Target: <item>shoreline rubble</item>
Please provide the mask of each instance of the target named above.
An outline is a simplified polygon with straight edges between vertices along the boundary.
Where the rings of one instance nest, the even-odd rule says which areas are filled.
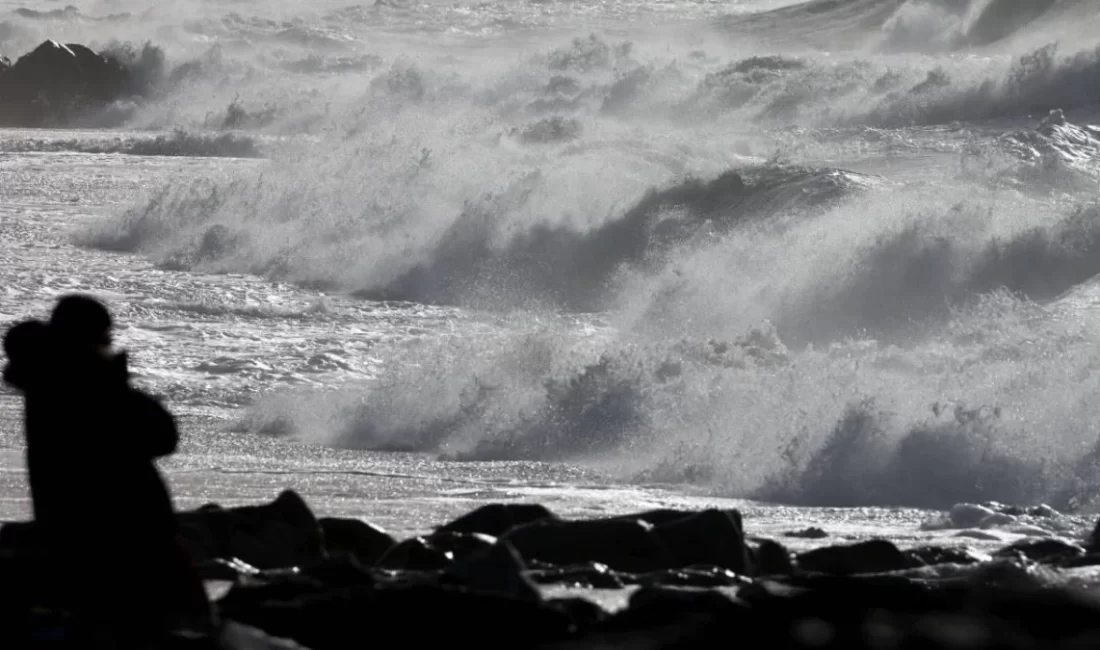
[[[407,644],[473,644],[480,648],[542,649],[759,647],[764,648],[1085,648],[1100,645],[1100,597],[1059,583],[1058,577],[1100,571],[1100,546],[1052,538],[1019,540],[989,555],[952,547],[901,548],[884,539],[821,546],[795,554],[778,541],[747,536],[737,510],[655,510],[593,520],[563,520],[540,504],[491,504],[479,507],[425,535],[401,540],[359,519],[318,517],[295,491],[286,490],[269,503],[229,508],[212,504],[177,514],[181,532],[204,580],[230,585],[214,602],[222,622],[221,637],[202,647],[331,650],[364,646],[386,637]],[[9,620],[32,621],[33,583],[33,522],[9,522],[0,527],[0,584]],[[626,608],[612,612],[581,596],[547,597],[542,591],[549,586],[568,586],[574,595],[586,589],[633,589]]]

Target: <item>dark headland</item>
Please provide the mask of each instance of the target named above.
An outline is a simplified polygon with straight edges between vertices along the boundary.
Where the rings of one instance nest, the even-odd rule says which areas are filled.
[[[84,45],[47,40],[31,51],[20,56],[15,61],[0,55],[0,127],[16,127],[23,128],[63,126],[77,118],[106,108],[116,101],[146,95],[163,68],[165,58],[159,49],[149,46],[139,51],[126,47],[107,52],[98,52]]]
[[[796,648],[875,649],[1100,648],[1100,599],[1060,584],[1057,576],[1086,573],[1100,562],[1100,547],[1050,539],[1017,543],[991,555],[938,547],[903,549],[884,539],[833,545],[793,554],[779,541],[747,536],[737,510],[652,511],[595,520],[563,520],[539,504],[496,504],[480,507],[424,536],[400,540],[361,520],[317,517],[298,494],[288,490],[270,503],[229,509],[213,504],[177,514],[182,534],[205,580],[224,589],[215,602],[225,632],[220,640],[193,641],[186,647],[350,649],[387,646],[580,650],[614,648]],[[34,587],[34,523],[13,521],[0,528],[0,581],[3,647],[50,623]],[[631,589],[626,608],[611,612],[580,596],[547,597],[547,585],[616,590]],[[122,585],[103,585],[104,595],[125,609],[127,600],[142,598]],[[814,539],[828,535],[810,528],[797,534]]]

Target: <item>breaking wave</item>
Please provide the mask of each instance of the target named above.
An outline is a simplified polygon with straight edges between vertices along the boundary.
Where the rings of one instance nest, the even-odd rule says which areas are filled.
[[[398,215],[361,215],[360,232],[344,232],[366,238],[357,245],[369,265],[342,276],[312,277],[306,259],[350,253],[347,240],[333,239],[335,233],[317,229],[317,211],[296,212],[311,200],[301,196],[292,206],[240,203],[236,187],[225,199],[216,187],[194,185],[186,194],[164,193],[144,208],[130,212],[120,231],[114,226],[88,235],[90,244],[102,248],[145,252],[155,245],[163,262],[190,269],[233,268],[250,257],[261,262],[247,271],[309,283],[328,282],[369,299],[463,304],[484,296],[510,302],[530,300],[579,310],[598,311],[606,305],[608,285],[623,265],[657,264],[667,249],[711,237],[720,237],[749,222],[792,211],[820,208],[866,186],[870,181],[862,175],[832,170],[765,167],[727,172],[709,181],[691,179],[665,190],[650,190],[632,208],[586,230],[565,224],[523,222],[518,219],[541,209],[530,204],[552,194],[542,174],[530,174],[518,179],[500,195],[490,194],[467,202],[448,227],[425,238],[421,250],[397,250],[382,258],[388,239],[398,236],[393,230],[410,225]],[[274,251],[256,249],[271,243],[254,239],[259,232],[242,228],[251,222],[269,220],[297,230],[291,249],[271,264]],[[195,221],[182,230],[178,215],[188,215]],[[327,199],[314,195],[315,204]]]
[[[296,136],[248,171],[154,188],[126,211],[79,234],[84,245],[143,254],[168,267],[208,272],[248,272],[375,300],[402,300],[495,310],[508,326],[378,351],[388,371],[360,386],[264,399],[247,414],[244,429],[346,447],[431,452],[456,460],[562,460],[597,464],[631,481],[706,484],[716,492],[803,504],[948,506],[959,501],[1049,502],[1065,508],[1095,505],[1098,342],[1090,290],[1100,269],[1100,207],[1094,202],[1100,132],[1090,124],[1100,91],[1100,55],[1094,36],[1060,40],[1050,35],[1096,6],[1063,1],[816,0],[771,12],[722,19],[679,40],[670,28],[626,35],[539,33],[535,54],[507,42],[441,52],[407,34],[362,38],[371,20],[408,27],[415,10],[384,3],[326,13],[314,22],[196,16],[185,28],[165,31],[180,43],[154,94],[125,114],[130,128],[183,128],[195,137],[231,129],[241,137]],[[828,55],[806,51],[818,36],[857,45]],[[770,48],[744,47],[738,34],[785,34]],[[183,31],[219,43],[199,47]]]
[[[457,44],[453,56],[432,50],[429,39],[377,22],[392,16],[385,5],[358,12],[350,8],[284,21],[237,13],[170,20],[157,10],[94,20],[75,10],[17,13],[0,27],[5,53],[14,58],[47,38],[86,43],[105,52],[127,48],[119,43],[144,43],[157,33],[158,68],[143,73],[153,88],[132,105],[118,108],[103,125],[145,129],[243,128],[287,135],[328,133],[381,107],[383,123],[399,105],[452,102],[489,111],[528,141],[553,142],[580,137],[587,120],[605,117],[627,122],[660,120],[676,127],[701,120],[719,120],[733,126],[751,122],[771,127],[900,126],[942,124],[1011,117],[1094,106],[1100,67],[1094,35],[1064,39],[1063,30],[1098,18],[1095,5],[1072,1],[863,0],[841,3],[821,0],[705,26],[669,27],[658,35],[642,32],[614,39],[598,30],[568,38],[546,34],[520,54],[512,44],[489,41],[489,54]],[[832,28],[846,41],[856,32],[871,40],[863,47],[824,56],[771,39],[755,49],[737,44],[747,35],[780,32],[800,42]],[[976,44],[997,44],[997,50],[973,50]],[[390,95],[389,107],[377,105],[379,95]]]
[[[945,51],[987,47],[1054,26],[1065,29],[1084,16],[1095,15],[1096,8],[1085,0],[850,0],[843,2],[832,0],[811,0],[774,10],[747,15],[734,15],[723,21],[727,28],[755,35],[762,40],[777,41],[786,46],[809,43],[826,49],[873,47],[885,51]]]
[[[945,508],[961,500],[1051,504],[1068,511],[1096,504],[1097,438],[1093,428],[1097,367],[1095,328],[1067,322],[1056,313],[999,292],[970,305],[941,340],[906,348],[854,341],[816,350],[790,351],[766,324],[729,340],[688,338],[661,341],[601,333],[580,340],[555,327],[408,348],[386,361],[390,370],[370,383],[323,394],[283,395],[256,404],[242,428],[351,448],[432,452],[453,460],[551,460],[595,464],[628,480],[649,483],[689,483],[710,487],[719,493],[816,506],[886,505]]]

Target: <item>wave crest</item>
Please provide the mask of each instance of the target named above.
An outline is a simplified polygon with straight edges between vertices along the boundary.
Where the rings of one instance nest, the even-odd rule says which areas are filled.
[[[767,325],[726,341],[690,337],[677,340],[628,337],[593,322],[590,335],[578,337],[576,325],[486,329],[479,336],[425,341],[389,351],[385,373],[368,383],[321,394],[276,395],[253,406],[242,428],[352,448],[431,452],[453,460],[566,461],[597,465],[627,481],[706,485],[717,493],[806,505],[837,506],[883,505],[944,508],[963,500],[1051,504],[1060,509],[1079,509],[1096,503],[1100,446],[1093,428],[1097,362],[1095,328],[1066,321],[1063,315],[999,293],[965,309],[941,340],[904,348],[853,340],[816,350],[789,350]]]
[[[1043,462],[1024,460],[998,448],[996,427],[1001,414],[999,408],[969,408],[961,404],[932,406],[933,418],[910,429],[898,440],[890,438],[885,421],[890,417],[875,408],[873,401],[850,405],[822,446],[808,453],[804,448],[806,437],[792,438],[783,454],[788,465],[755,494],[764,500],[813,506],[877,506],[900,505],[941,510],[961,501],[1005,501],[1011,503],[1028,503],[1051,494],[1058,477],[1048,474]]]
[[[332,227],[326,230],[308,204],[323,198],[285,193],[281,205],[246,200],[264,187],[262,178],[225,187],[200,184],[163,191],[146,205],[130,211],[121,221],[85,234],[84,243],[113,250],[156,251],[160,260],[176,267],[247,271],[311,283],[326,282],[371,299],[460,304],[473,300],[509,304],[534,301],[593,311],[606,306],[608,286],[621,266],[660,262],[662,251],[703,238],[719,236],[754,219],[764,219],[777,214],[826,206],[868,186],[872,181],[858,174],[832,170],[774,167],[730,171],[710,181],[690,179],[665,190],[651,190],[626,212],[585,230],[573,225],[518,221],[516,216],[531,212],[531,203],[542,196],[545,177],[537,172],[518,178],[503,192],[469,200],[450,225],[425,240],[420,250],[391,259],[388,272],[315,277],[306,263],[319,254],[329,260],[346,253],[347,237],[370,237],[361,254],[381,253],[387,223],[344,221],[339,213],[327,215]],[[284,229],[296,229],[294,248],[266,250],[272,221]],[[412,161],[411,175],[432,164],[427,151],[420,162]],[[337,270],[326,266],[327,275]]]

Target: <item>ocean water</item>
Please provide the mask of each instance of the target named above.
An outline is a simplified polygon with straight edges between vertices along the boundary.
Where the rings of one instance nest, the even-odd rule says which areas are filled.
[[[297,2],[228,1],[23,3],[0,1],[0,52],[14,59],[46,38],[130,51],[157,89],[148,99],[119,103],[60,130],[0,130],[0,314],[5,322],[44,313],[60,293],[85,290],[105,298],[119,321],[118,343],[132,352],[137,383],[165,397],[183,425],[183,448],[163,465],[180,507],[258,502],[294,487],[322,514],[362,517],[401,535],[419,533],[481,503],[534,499],[569,517],[720,504],[742,508],[750,534],[775,536],[814,525],[838,541],[883,536],[905,544],[941,543],[990,550],[1026,535],[1085,536],[1100,507],[1100,126],[1100,7],[1087,0],[589,0]],[[0,394],[0,520],[27,517],[18,398]],[[944,520],[953,504],[992,502],[1028,507],[1049,503],[1060,515],[1026,515],[980,530]]]

